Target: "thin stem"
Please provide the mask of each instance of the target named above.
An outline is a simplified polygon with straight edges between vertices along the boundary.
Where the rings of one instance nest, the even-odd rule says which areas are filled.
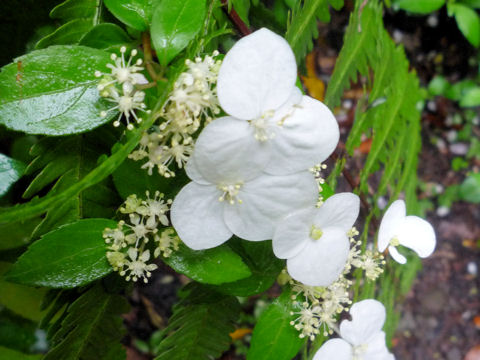
[[[143,34],[142,32],[142,42],[144,54],[144,60],[145,66],[149,74],[155,82],[160,79],[158,75],[153,67],[153,57],[152,52],[150,35],[148,32],[144,32]]]
[[[249,28],[243,21],[235,10],[232,8],[230,12],[228,12],[228,0],[221,0],[222,4],[224,6],[223,10],[234,24],[239,31],[242,36],[246,36],[252,33],[252,32]]]

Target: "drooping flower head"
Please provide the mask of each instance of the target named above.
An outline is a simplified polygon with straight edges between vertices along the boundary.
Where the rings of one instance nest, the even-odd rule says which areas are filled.
[[[385,334],[382,330],[386,316],[385,309],[382,303],[376,300],[371,299],[367,299],[354,304],[349,312],[353,320],[344,320],[340,325],[340,338],[328,340],[318,351],[312,360],[394,360],[394,357],[388,350],[385,343]]]
[[[273,238],[273,249],[276,256],[283,259],[287,259],[287,268],[291,277],[307,285],[314,286],[328,286],[336,280],[342,272],[347,262],[349,254],[350,242],[347,234],[352,227],[358,216],[360,203],[358,196],[351,193],[339,193],[328,198],[320,208],[312,207],[303,209],[293,212],[280,222],[276,228]]]
[[[193,155],[197,164],[202,167],[209,162],[210,155],[220,151],[233,155],[246,149],[250,149],[261,158],[253,165],[272,175],[281,175],[290,174],[307,169],[324,160],[331,154],[338,142],[339,136],[338,124],[329,109],[320,102],[307,96],[303,96],[295,85],[297,70],[294,54],[286,40],[267,29],[261,29],[239,40],[226,55],[220,68],[217,85],[217,92],[221,107],[230,115],[215,120],[204,129],[196,143],[197,150]],[[226,142],[229,146],[224,148]]]
[[[402,245],[411,249],[417,253],[420,257],[424,258],[429,256],[433,253],[436,243],[435,233],[431,224],[417,216],[407,216],[405,202],[402,200],[395,200],[385,213],[379,228],[378,239],[378,249],[381,253],[388,247],[390,255],[398,262],[402,264],[406,264],[406,257],[399,253],[396,247]]]

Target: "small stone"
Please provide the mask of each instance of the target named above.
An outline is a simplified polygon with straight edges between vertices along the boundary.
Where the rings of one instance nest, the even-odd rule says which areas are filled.
[[[478,267],[476,263],[472,261],[467,264],[467,271],[470,275],[477,276],[478,272]]]

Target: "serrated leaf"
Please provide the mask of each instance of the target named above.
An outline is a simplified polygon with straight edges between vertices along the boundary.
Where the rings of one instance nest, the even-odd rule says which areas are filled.
[[[0,197],[6,194],[12,185],[22,177],[26,167],[25,164],[17,160],[11,158],[3,154],[0,154]]]
[[[153,9],[159,2],[159,0],[105,0],[105,5],[112,14],[125,24],[136,30],[141,31],[147,30],[151,21]]]
[[[2,68],[0,75],[0,123],[13,130],[26,132],[30,134],[63,135],[78,133],[93,129],[109,121],[116,114],[112,113],[103,119],[100,115],[100,111],[108,109],[109,105],[105,100],[101,99],[96,88],[98,81],[93,73],[97,70],[106,71],[106,64],[110,61],[109,54],[103,51],[81,46],[53,46],[43,50],[38,50],[16,59],[15,62]]]
[[[448,12],[454,15],[458,26],[461,31],[465,37],[473,46],[478,47],[480,44],[480,18],[476,11],[469,7],[458,3],[452,3],[448,5]]]
[[[152,19],[151,33],[152,41],[160,63],[165,66],[189,44],[194,38],[201,28],[204,21],[206,10],[206,0],[186,0],[182,1],[174,0],[162,0],[159,5],[155,8]]]
[[[92,27],[91,20],[87,19],[76,19],[62,25],[58,28],[52,33],[46,36],[39,41],[36,45],[36,49],[43,49],[49,46],[54,45],[68,45],[75,44],[79,43],[81,39]]]
[[[122,46],[131,42],[132,41],[126,32],[122,28],[117,25],[109,23],[104,23],[96,26],[92,28],[89,32],[84,35],[79,44],[82,45],[92,47],[98,49],[108,50],[113,48]]]
[[[278,275],[285,265],[283,261],[274,256],[272,248],[271,241],[253,242],[241,240],[237,238],[233,238],[227,243],[236,253],[240,255],[243,261],[250,269],[252,275],[240,280],[215,286],[213,288],[222,293],[240,296],[249,296],[260,293],[270,288],[275,281]]]
[[[180,244],[179,249],[175,251],[168,257],[162,260],[177,272],[181,273],[196,281],[201,283],[217,285],[224,283],[236,281],[247,277],[252,274],[248,267],[242,260],[240,256],[238,255],[225,244],[212,249],[199,251],[192,250],[183,244]]]
[[[318,19],[324,22],[328,22],[330,19],[329,9],[327,0],[305,0],[299,11],[294,13],[292,20],[285,35],[286,40],[288,41],[294,52],[298,63],[300,63],[307,53],[313,49],[313,39],[318,37],[318,28],[317,23]]]
[[[221,354],[229,348],[231,341],[229,334],[234,330],[233,322],[237,319],[240,309],[238,301],[235,297],[222,295],[198,284],[192,283],[184,288],[180,294],[182,300],[175,306],[167,328],[163,332],[168,335],[160,343],[156,351],[157,356],[154,360],[207,360],[220,358]]]
[[[445,4],[445,0],[399,0],[394,3],[395,5],[404,10],[414,13],[423,14],[427,14],[435,11],[441,8]]]
[[[279,360],[289,360],[294,358],[306,340],[299,337],[300,333],[290,323],[294,318],[290,313],[299,311],[298,306],[294,306],[291,297],[292,293],[287,287],[278,298],[264,310],[257,322],[253,331],[251,342],[251,346],[247,354],[247,360],[268,360],[272,359]]]
[[[106,219],[84,219],[72,224],[65,225],[43,236],[31,245],[28,249],[17,261],[5,276],[7,281],[33,286],[42,286],[54,288],[71,288],[84,285],[104,276],[113,271],[106,258],[105,243],[102,236],[103,230],[107,227],[113,228],[117,225],[115,221]]]
[[[52,347],[42,360],[76,359],[89,360],[118,360],[125,359],[126,353],[119,342],[123,336],[122,319],[119,315],[127,312],[129,307],[127,301],[121,296],[105,292],[101,285],[97,284],[83,294],[68,307],[67,314],[61,322],[61,326],[52,338]]]

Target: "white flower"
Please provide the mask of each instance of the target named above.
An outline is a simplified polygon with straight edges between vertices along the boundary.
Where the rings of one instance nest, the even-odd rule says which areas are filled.
[[[237,153],[249,149],[261,158],[255,165],[273,175],[281,175],[290,174],[307,169],[326,159],[336,147],[339,137],[338,125],[331,111],[322,103],[307,96],[302,96],[295,84],[297,76],[297,69],[294,55],[288,43],[281,37],[266,29],[261,29],[239,40],[226,55],[220,68],[217,85],[217,92],[220,104],[229,115],[212,121],[201,133],[196,143],[195,160],[199,167],[208,166],[211,155],[219,151],[226,152],[233,156]]]
[[[394,360],[395,358],[388,350],[385,343],[385,333],[381,330],[384,324],[386,316],[384,306],[378,301],[371,299],[367,299],[354,304],[350,311],[352,320],[343,320],[340,326],[340,334],[341,338],[328,340],[318,351],[312,360]]]
[[[339,193],[328,198],[320,208],[313,207],[302,209],[292,213],[284,218],[277,226],[273,238],[273,250],[276,256],[283,259],[287,259],[287,269],[292,278],[310,286],[328,286],[336,280],[345,268],[349,254],[350,243],[347,234],[358,216],[360,203],[358,196],[351,193]]]
[[[139,257],[137,248],[129,248],[127,252],[128,256],[131,260],[127,260],[125,264],[127,269],[120,272],[121,276],[126,276],[127,281],[133,280],[135,283],[139,278],[143,278],[144,282],[147,283],[148,279],[151,275],[151,271],[155,270],[159,267],[155,264],[147,264],[150,258],[150,251],[148,250],[143,251]]]
[[[307,171],[285,176],[276,176],[260,173],[254,165],[258,158],[257,156],[248,156],[250,152],[231,154],[227,151],[211,155],[208,166],[199,167],[192,157],[187,164],[187,174],[193,181],[188,184],[178,193],[171,207],[171,221],[181,240],[188,246],[196,250],[211,248],[219,245],[226,241],[234,234],[246,240],[257,241],[271,239],[276,222],[291,211],[308,206],[314,206],[317,195],[317,187],[313,176]],[[223,143],[221,137],[217,140]],[[228,142],[223,144],[228,148]]]
[[[402,245],[411,249],[417,253],[420,257],[424,258],[429,256],[433,253],[436,243],[436,237],[432,226],[426,221],[416,216],[406,216],[406,208],[404,200],[395,200],[385,213],[380,226],[378,236],[378,249],[381,253],[388,247],[390,255],[398,262],[402,264],[406,264],[406,258],[398,252],[395,246]]]

